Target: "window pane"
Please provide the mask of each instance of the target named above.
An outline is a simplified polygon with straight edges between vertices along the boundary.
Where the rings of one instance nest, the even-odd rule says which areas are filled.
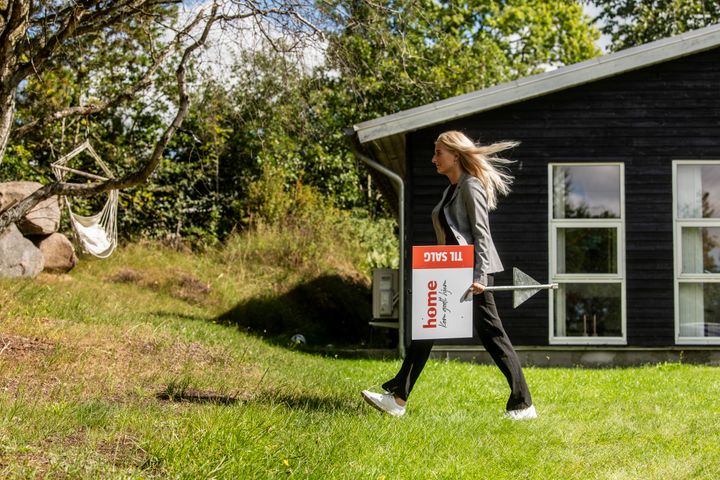
[[[580,337],[622,337],[621,306],[621,283],[585,283],[579,284],[561,283],[554,293],[555,323],[555,336]]]
[[[591,165],[589,166],[553,166],[553,212],[554,218],[620,218],[620,166],[609,166]]]
[[[720,165],[679,165],[677,173],[678,218],[720,218]]]
[[[720,283],[679,283],[679,303],[680,337],[720,337]]]
[[[557,273],[617,273],[617,228],[557,228]]]
[[[684,227],[682,230],[682,273],[720,273],[720,227],[711,227],[707,228],[695,227]]]

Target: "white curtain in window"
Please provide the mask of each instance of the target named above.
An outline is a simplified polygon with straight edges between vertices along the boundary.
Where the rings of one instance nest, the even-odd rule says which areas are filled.
[[[686,219],[693,218],[697,219],[702,218],[702,165],[680,165],[677,170],[677,217]]]
[[[703,273],[703,251],[702,228],[690,227],[681,228],[682,268],[682,273]]]
[[[702,165],[680,165],[677,170],[677,217],[684,219],[697,219],[702,218]],[[679,288],[679,305],[680,337],[699,337],[704,335],[704,304],[702,283],[680,283]],[[703,273],[703,255],[702,228],[681,228],[682,273]]]
[[[700,283],[679,283],[679,303],[680,337],[703,337],[705,332],[704,323],[704,308],[703,285]]]
[[[553,218],[558,219],[565,218],[566,196],[566,188],[565,169],[558,167],[553,167]]]

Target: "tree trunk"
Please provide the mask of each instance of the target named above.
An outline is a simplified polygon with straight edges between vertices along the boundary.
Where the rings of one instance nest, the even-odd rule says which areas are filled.
[[[15,90],[13,89],[9,92],[4,92],[0,97],[0,164],[3,161],[6,148],[8,143],[15,112]]]

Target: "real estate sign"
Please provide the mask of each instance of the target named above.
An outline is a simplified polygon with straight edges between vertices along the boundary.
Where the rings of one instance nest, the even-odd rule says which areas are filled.
[[[447,339],[472,337],[472,294],[467,294],[473,279],[474,251],[472,246],[413,246],[412,255],[412,339]]]

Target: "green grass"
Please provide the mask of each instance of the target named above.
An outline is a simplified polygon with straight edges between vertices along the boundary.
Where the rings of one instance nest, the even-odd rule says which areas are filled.
[[[500,419],[508,389],[497,368],[454,362],[430,361],[413,394],[405,418],[383,416],[363,403],[358,390],[377,385],[396,372],[400,361],[353,360],[304,353],[271,343],[213,320],[240,301],[260,295],[268,285],[278,293],[341,262],[332,257],[308,270],[301,259],[288,268],[257,239],[237,239],[223,250],[199,254],[173,252],[150,245],[125,246],[105,262],[84,259],[69,276],[41,276],[32,282],[1,281],[0,289],[0,478],[269,478],[414,479],[418,478],[519,479],[720,479],[720,416],[716,400],[720,387],[718,368],[677,364],[601,370],[527,368],[526,373],[540,416],[536,421],[514,423]]]

